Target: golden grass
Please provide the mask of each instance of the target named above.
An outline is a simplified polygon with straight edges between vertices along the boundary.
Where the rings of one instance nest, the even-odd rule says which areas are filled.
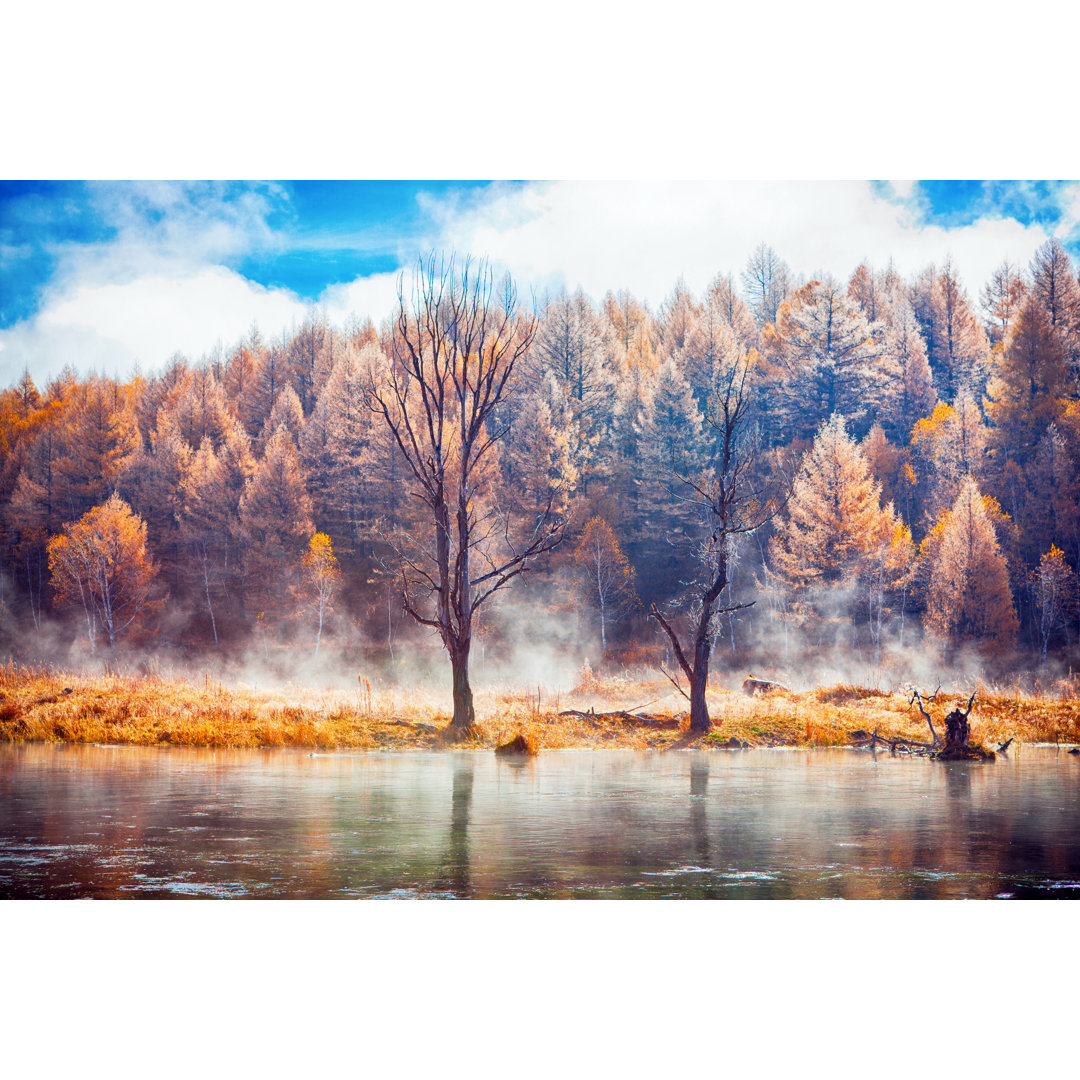
[[[397,750],[447,747],[448,697],[430,690],[402,691],[361,686],[360,692],[293,690],[262,692],[214,683],[113,675],[89,678],[54,670],[0,667],[0,740],[240,747],[276,746]],[[843,684],[800,693],[782,691],[751,697],[727,688],[711,687],[707,696],[715,730],[704,737],[689,734],[685,703],[662,678],[595,678],[559,697],[492,689],[476,692],[477,734],[469,745],[492,749],[521,735],[534,750],[570,748],[658,749],[719,746],[734,737],[753,746],[823,747],[849,744],[856,730],[928,741],[928,725],[906,696]],[[973,739],[991,748],[1011,737],[1017,742],[1080,743],[1080,702],[1074,697],[1054,699],[980,687],[970,719]],[[929,706],[938,734],[943,735],[945,714],[968,697],[942,694]],[[637,708],[647,715],[630,719],[612,714]]]

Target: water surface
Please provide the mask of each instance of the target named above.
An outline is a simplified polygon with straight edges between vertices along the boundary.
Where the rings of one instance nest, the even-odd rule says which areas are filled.
[[[0,745],[0,898],[242,897],[291,898],[437,897],[847,898],[1080,898],[1080,760],[1056,749],[1026,747],[991,765],[947,764],[846,750],[640,753],[635,751],[555,752],[515,765],[487,753],[311,754],[302,751],[28,745]]]

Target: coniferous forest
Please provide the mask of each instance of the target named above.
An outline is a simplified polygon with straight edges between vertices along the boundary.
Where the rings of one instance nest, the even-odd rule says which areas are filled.
[[[963,282],[948,258],[907,279],[890,266],[857,265],[847,277],[798,278],[767,244],[696,296],[679,280],[655,310],[625,291],[550,293],[527,305],[480,264],[488,286],[474,310],[492,323],[503,366],[479,418],[449,408],[437,414],[449,433],[475,423],[476,458],[430,481],[467,485],[473,594],[485,597],[468,616],[474,678],[558,681],[587,663],[615,668],[676,663],[670,633],[695,623],[717,543],[722,544],[723,594],[706,619],[713,670],[764,670],[803,683],[832,674],[889,683],[918,671],[968,670],[1058,678],[1073,669],[1080,628],[1080,281],[1066,248],[1050,239],[1025,267],[1002,262],[988,282]],[[69,367],[47,382],[27,371],[0,395],[0,649],[14,660],[155,665],[179,670],[252,665],[283,675],[302,668],[354,680],[357,672],[445,678],[429,545],[433,504],[418,430],[427,424],[416,389],[428,342],[460,327],[413,303],[407,273],[399,312],[365,312],[334,326],[317,310],[289,329],[253,325],[244,339],[203,357],[174,356],[163,368],[117,380]],[[723,444],[716,388],[740,372],[740,421],[728,449],[744,464],[747,501],[739,526],[717,527],[703,507]],[[470,298],[453,292],[464,260],[440,262],[453,306]],[[466,384],[476,357],[458,336]]]

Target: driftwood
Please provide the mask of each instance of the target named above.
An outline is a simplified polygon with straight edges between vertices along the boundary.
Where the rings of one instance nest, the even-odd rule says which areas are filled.
[[[922,697],[917,689],[912,688],[912,696],[909,700],[909,707],[916,701],[918,701],[919,710],[929,726],[932,738],[931,749],[936,748],[940,741],[937,733],[934,728],[929,712],[924,707]],[[940,683],[933,695],[929,695],[926,700],[929,702],[935,700],[940,689]]]
[[[857,747],[875,750],[879,744],[888,747],[892,753],[901,752],[922,756],[927,755],[934,749],[934,745],[898,737],[892,737],[880,735],[875,727],[874,733],[854,738],[852,744]]]
[[[646,726],[661,727],[679,727],[680,717],[663,714],[651,714],[621,710],[606,712],[597,712],[591,708],[586,711],[572,709],[560,711],[557,716],[573,716],[599,723],[619,720],[628,723]]]

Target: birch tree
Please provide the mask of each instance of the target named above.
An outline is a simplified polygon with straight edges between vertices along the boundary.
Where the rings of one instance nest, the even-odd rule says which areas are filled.
[[[64,602],[80,604],[84,611],[92,652],[95,648],[98,625],[103,629],[110,646],[141,617],[150,605],[150,591],[156,571],[146,549],[146,525],[115,492],[105,503],[90,510],[78,521],[64,527],[63,533],[51,539],[48,546],[49,568],[58,598]]]
[[[342,578],[329,536],[320,532],[312,536],[302,562],[303,577],[318,618],[316,643],[313,655],[317,656],[321,645],[321,638],[326,614],[330,611]]]
[[[573,560],[580,573],[591,604],[595,605],[599,617],[602,649],[607,650],[606,626],[628,610],[634,599],[634,571],[609,524],[599,515],[587,521],[573,555]]]

